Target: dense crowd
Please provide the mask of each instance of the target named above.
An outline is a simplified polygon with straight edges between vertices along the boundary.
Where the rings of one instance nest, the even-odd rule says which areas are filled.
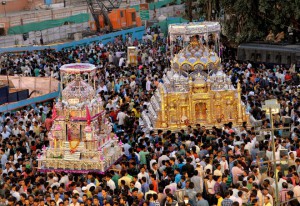
[[[293,66],[287,67],[276,65],[272,68],[261,65],[254,66],[249,62],[239,64],[233,60],[223,63],[226,74],[230,76],[233,86],[240,80],[242,87],[242,100],[250,117],[253,127],[246,125],[238,127],[229,122],[221,128],[214,127],[209,131],[204,124],[190,125],[184,130],[176,132],[155,130],[146,135],[139,123],[141,112],[146,109],[151,96],[162,79],[164,69],[169,67],[170,56],[166,38],[160,35],[159,27],[148,31],[141,42],[128,36],[125,41],[117,37],[114,42],[105,45],[101,43],[57,52],[50,50],[31,52],[25,52],[21,55],[1,55],[0,60],[3,69],[13,75],[23,75],[40,77],[51,76],[59,79],[59,67],[64,64],[78,62],[88,62],[96,65],[98,69],[97,78],[97,91],[105,102],[106,113],[114,127],[114,131],[123,143],[124,158],[104,175],[88,174],[70,174],[54,172],[44,173],[37,172],[37,157],[43,147],[49,144],[47,135],[52,125],[52,102],[28,106],[18,111],[2,113],[0,115],[1,164],[0,205],[21,206],[99,206],[175,206],[179,205],[202,206],[214,205],[221,206],[240,206],[245,205],[272,206],[278,195],[279,201],[285,205],[299,205],[300,197],[300,135],[300,103],[298,91],[299,75]],[[275,131],[275,159],[273,158],[271,140],[272,136],[267,129],[271,126],[270,118],[262,109],[263,100],[277,98],[281,106],[280,113],[273,116]],[[126,48],[129,44],[139,47],[138,60],[138,67],[126,65]]]

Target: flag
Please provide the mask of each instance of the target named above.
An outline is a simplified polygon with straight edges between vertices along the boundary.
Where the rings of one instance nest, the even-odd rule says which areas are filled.
[[[56,108],[54,104],[52,111],[52,120],[54,120],[56,118],[57,114]]]
[[[91,118],[90,113],[87,105],[86,108],[86,117],[87,125],[90,126],[91,122]]]

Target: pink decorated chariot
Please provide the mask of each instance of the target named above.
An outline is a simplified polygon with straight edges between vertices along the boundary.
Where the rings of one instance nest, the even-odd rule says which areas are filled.
[[[86,173],[88,172],[103,173],[115,163],[122,155],[122,149],[116,135],[112,131],[112,126],[105,116],[102,99],[96,94],[95,81],[96,68],[93,64],[77,63],[64,65],[60,68],[61,80],[61,97],[54,106],[52,115],[54,123],[48,135],[50,143],[48,148],[43,148],[43,154],[38,158],[39,166],[39,170],[44,171],[50,170],[61,171],[65,171],[75,173]]]

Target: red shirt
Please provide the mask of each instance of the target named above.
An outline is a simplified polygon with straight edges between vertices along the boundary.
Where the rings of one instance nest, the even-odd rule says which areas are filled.
[[[292,76],[290,74],[286,74],[285,77],[285,81],[288,81],[292,79]]]
[[[157,180],[150,182],[152,183],[154,187],[153,190],[158,193],[158,187]]]
[[[53,123],[53,120],[49,118],[46,118],[45,122],[45,126],[48,132],[51,128]]]

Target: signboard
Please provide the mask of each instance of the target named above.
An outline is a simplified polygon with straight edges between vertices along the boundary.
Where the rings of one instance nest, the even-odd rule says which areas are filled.
[[[148,20],[150,19],[149,8],[149,4],[147,3],[143,3],[145,4],[140,4],[140,14],[141,20]]]
[[[137,47],[134,47],[132,46],[127,48],[128,64],[137,65]]]

